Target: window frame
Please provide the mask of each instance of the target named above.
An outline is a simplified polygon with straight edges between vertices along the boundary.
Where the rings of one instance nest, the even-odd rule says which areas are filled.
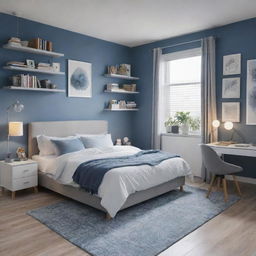
[[[164,85],[167,91],[171,90],[168,88],[171,86],[188,85],[197,84],[197,85],[202,83],[200,78],[200,81],[193,82],[179,83],[170,83],[170,81],[169,77],[170,73],[168,72],[169,68],[169,61],[178,60],[178,59],[194,57],[198,56],[202,56],[202,51],[201,47],[197,47],[199,48],[196,48],[185,50],[174,52],[166,54],[163,55],[164,67],[165,72],[164,73]],[[170,93],[167,93],[166,98],[166,105],[168,101],[169,103],[170,101]],[[170,111],[169,107],[168,106],[166,109],[166,113],[169,117]],[[198,134],[196,130],[195,134],[201,136],[201,129],[199,129]],[[202,116],[200,113],[200,118],[201,120]],[[188,135],[194,135],[194,133],[192,133]]]

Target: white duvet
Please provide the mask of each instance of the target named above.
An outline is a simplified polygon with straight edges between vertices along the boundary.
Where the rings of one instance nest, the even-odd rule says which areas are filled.
[[[173,158],[161,162],[159,165],[153,166],[146,165],[122,167],[113,169],[106,173],[98,190],[98,195],[101,199],[101,205],[107,210],[111,217],[115,216],[125,202],[129,195],[137,191],[148,189],[181,176],[186,176],[191,174],[188,164],[181,158]],[[131,155],[141,151],[138,148],[130,146],[116,146],[106,149],[99,149],[93,148],[63,155],[56,158],[52,165],[52,169],[49,171],[55,180],[63,184],[70,185],[73,183],[72,177],[77,167],[83,162],[95,159]]]

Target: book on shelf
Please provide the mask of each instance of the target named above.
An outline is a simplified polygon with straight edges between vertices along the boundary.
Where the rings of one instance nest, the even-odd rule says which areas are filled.
[[[48,51],[52,51],[53,49],[52,42],[50,41],[39,38],[33,38],[35,39],[30,40],[28,46],[32,48],[44,50]]]
[[[6,63],[7,66],[22,67],[26,67],[28,66],[24,63],[26,62],[14,61],[10,61]]]
[[[39,88],[41,87],[37,86],[41,84],[37,82],[39,81],[36,76],[33,76],[21,74],[20,75],[12,76],[11,78],[12,82],[12,86],[18,87],[29,88]]]

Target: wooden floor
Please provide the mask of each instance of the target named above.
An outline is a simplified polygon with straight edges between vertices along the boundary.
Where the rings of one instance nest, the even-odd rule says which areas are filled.
[[[67,255],[72,256],[84,256],[88,254],[73,245],[45,226],[26,214],[28,210],[33,209],[54,203],[63,200],[64,198],[47,190],[40,189],[38,194],[34,194],[31,189],[18,192],[15,200],[11,200],[9,192],[6,191],[0,195],[0,255],[3,256],[63,256]],[[161,256],[256,256],[256,186],[247,184],[241,184],[243,198],[237,203],[184,238],[162,253]],[[202,183],[193,185],[206,188],[207,186]],[[229,184],[229,191],[233,191],[233,184]]]

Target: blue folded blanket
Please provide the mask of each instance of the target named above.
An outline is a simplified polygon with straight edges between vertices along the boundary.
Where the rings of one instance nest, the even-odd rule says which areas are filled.
[[[78,183],[79,185],[87,191],[93,194],[98,194],[98,189],[102,181],[105,174],[112,169],[115,168],[130,166],[134,166],[147,165],[154,166],[159,164],[163,161],[167,159],[174,158],[180,156],[157,150],[145,150],[139,152],[136,154],[128,156],[120,157],[91,160],[83,163],[79,165],[74,174],[73,177],[74,182]]]

